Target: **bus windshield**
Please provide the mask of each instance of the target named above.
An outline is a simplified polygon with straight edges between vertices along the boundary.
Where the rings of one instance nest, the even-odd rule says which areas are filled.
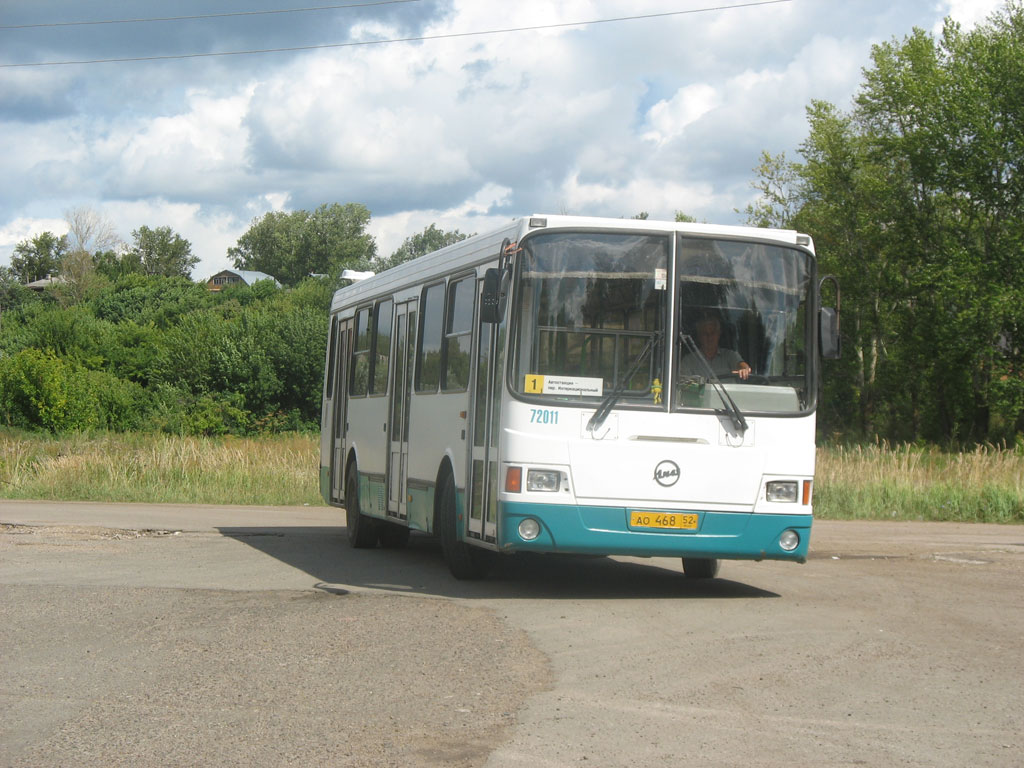
[[[799,249],[765,243],[676,234],[674,265],[670,236],[645,233],[572,233],[541,233],[525,239],[519,264],[513,384],[518,395],[556,400],[652,409],[734,411],[769,414],[807,412],[813,405],[807,310],[813,257]]]
[[[518,282],[518,330],[514,388],[521,394],[592,403],[619,391],[619,406],[634,403],[651,404],[654,392],[665,379],[665,332],[668,327],[668,276],[670,241],[665,235],[593,233],[543,233],[524,240]]]
[[[677,294],[676,374],[674,378],[673,408],[682,409],[724,409],[721,389],[709,385],[716,376],[741,410],[766,413],[799,413],[810,409],[815,390],[810,380],[807,310],[812,264],[810,255],[798,249],[760,243],[694,237],[680,234],[677,241],[675,278]]]

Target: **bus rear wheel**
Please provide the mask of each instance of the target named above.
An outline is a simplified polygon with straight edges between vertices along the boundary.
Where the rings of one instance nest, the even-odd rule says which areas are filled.
[[[473,580],[483,578],[488,570],[487,553],[469,545],[459,539],[458,534],[455,484],[451,474],[447,474],[441,489],[438,528],[444,558],[452,575],[458,580]]]
[[[711,579],[716,577],[719,569],[719,559],[695,558],[682,558],[683,570],[686,577],[690,579]]]
[[[377,544],[379,532],[375,520],[362,514],[359,509],[357,473],[354,464],[350,469],[346,484],[345,505],[346,513],[347,535],[350,545],[355,548],[373,548]]]

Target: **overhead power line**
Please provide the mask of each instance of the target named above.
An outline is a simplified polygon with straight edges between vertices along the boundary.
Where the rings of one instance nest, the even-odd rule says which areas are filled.
[[[245,11],[195,15],[146,18],[58,22],[17,25],[0,25],[0,30],[11,30],[82,26],[179,21],[281,14],[289,14],[363,7],[415,2],[422,0],[376,0],[365,2],[309,7],[252,11]]]
[[[677,11],[570,22],[555,23],[465,32],[458,32],[398,38],[326,44],[216,52],[62,61],[0,64],[0,68],[35,67],[176,60],[203,58],[307,51],[402,43],[421,42],[542,30],[583,26],[716,12],[787,3],[794,0],[756,0],[758,1]]]

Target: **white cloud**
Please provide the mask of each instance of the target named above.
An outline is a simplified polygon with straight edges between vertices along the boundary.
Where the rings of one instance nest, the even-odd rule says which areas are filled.
[[[432,224],[445,231],[457,230],[465,234],[484,232],[499,226],[512,217],[494,213],[494,208],[505,204],[512,189],[494,184],[486,184],[462,203],[449,209],[426,209],[404,212],[373,218],[368,229],[376,240],[378,257],[389,257],[409,236],[421,232]]]
[[[936,9],[944,16],[948,16],[960,24],[964,29],[971,29],[984,22],[991,15],[1005,6],[1005,0],[945,0],[938,4]],[[937,35],[942,33],[943,24],[941,19],[933,26],[933,32]]]
[[[251,86],[228,96],[215,96],[201,90],[189,90],[185,95],[181,111],[177,114],[145,117],[140,120],[120,123],[106,135],[97,138],[93,145],[97,157],[108,164],[107,184],[116,193],[133,192],[144,195],[193,194],[227,185],[246,174],[245,149],[248,137],[242,122],[251,98]]]
[[[647,116],[651,129],[642,137],[658,144],[662,144],[683,134],[686,128],[720,105],[723,101],[715,88],[707,84],[700,83],[685,86],[677,91],[671,99],[660,101],[651,108]]]

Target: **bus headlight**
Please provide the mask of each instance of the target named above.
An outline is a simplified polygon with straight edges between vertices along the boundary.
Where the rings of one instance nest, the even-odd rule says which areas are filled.
[[[529,469],[527,475],[527,490],[539,492],[556,492],[560,490],[561,471],[549,470]]]
[[[788,529],[779,536],[779,547],[785,551],[790,552],[796,549],[800,543],[800,539],[799,535],[795,530]]]
[[[770,502],[775,502],[796,503],[798,499],[798,483],[794,481],[774,481],[766,483],[766,500]]]

